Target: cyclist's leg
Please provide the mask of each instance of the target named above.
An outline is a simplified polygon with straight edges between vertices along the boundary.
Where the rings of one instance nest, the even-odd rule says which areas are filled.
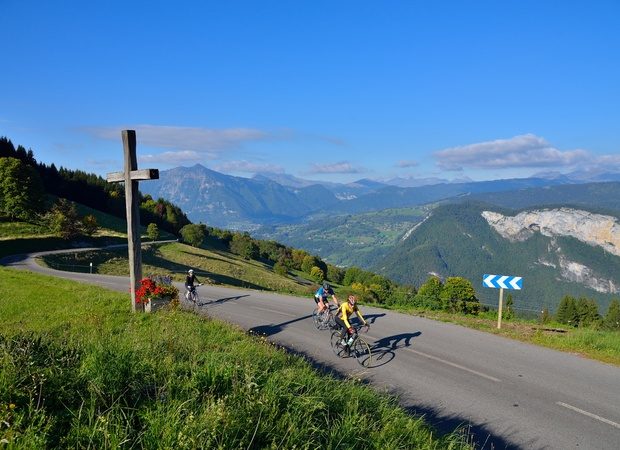
[[[336,326],[338,331],[338,329],[339,329],[342,342],[343,345],[346,345],[347,329],[345,324],[343,320],[338,316],[334,317],[334,319]]]

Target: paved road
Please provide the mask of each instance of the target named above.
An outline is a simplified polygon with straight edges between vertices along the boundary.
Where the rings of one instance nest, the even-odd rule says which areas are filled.
[[[370,307],[362,307],[363,312],[372,325],[366,338],[374,350],[372,368],[365,369],[352,359],[339,359],[330,351],[328,331],[315,330],[310,314],[315,303],[311,300],[259,291],[203,286],[198,289],[202,299],[196,310],[239,325],[245,329],[268,336],[270,340],[307,356],[316,365],[335,370],[342,374],[363,378],[378,388],[397,395],[401,404],[410,411],[421,414],[442,430],[450,430],[461,424],[469,426],[481,448],[566,449],[620,449],[620,368],[458,326]],[[126,292],[129,278],[61,272],[39,267],[29,255],[3,261],[9,266],[51,274]]]

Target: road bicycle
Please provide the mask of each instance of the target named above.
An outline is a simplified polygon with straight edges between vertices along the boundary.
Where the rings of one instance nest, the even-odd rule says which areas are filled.
[[[330,341],[332,349],[336,355],[342,358],[350,356],[355,357],[358,363],[365,367],[370,367],[372,359],[372,352],[368,343],[359,335],[359,331],[364,327],[366,332],[369,326],[365,325],[357,325],[352,328],[354,328],[353,339],[349,345],[348,340],[348,335],[344,329],[336,330],[332,332]]]
[[[313,322],[315,326],[318,330],[322,330],[331,329],[335,327],[334,315],[332,311],[332,306],[328,305],[322,312],[319,312],[318,304],[312,314]]]
[[[196,288],[203,285],[203,283],[200,283],[195,286],[193,286],[186,292],[185,297],[189,302],[193,303],[193,305],[198,305],[200,300],[197,292]]]

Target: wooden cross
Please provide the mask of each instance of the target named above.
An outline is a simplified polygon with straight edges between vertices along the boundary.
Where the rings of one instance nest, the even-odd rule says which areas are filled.
[[[107,174],[107,182],[124,182],[125,188],[129,265],[130,271],[130,287],[132,307],[132,312],[136,312],[136,291],[139,287],[142,276],[141,244],[140,233],[140,224],[138,194],[138,182],[141,180],[150,180],[159,178],[159,171],[156,169],[137,170],[136,143],[136,139],[135,130],[122,130],[122,136],[124,151],[124,172],[116,172]],[[140,308],[144,311],[143,303]]]

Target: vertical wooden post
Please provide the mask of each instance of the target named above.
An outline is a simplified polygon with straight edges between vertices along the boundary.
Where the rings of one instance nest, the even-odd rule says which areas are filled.
[[[501,329],[502,314],[503,304],[503,288],[500,288],[499,299],[498,315],[498,319],[497,328],[500,329]]]
[[[124,167],[126,208],[127,220],[128,248],[128,252],[130,272],[130,287],[132,306],[132,312],[136,312],[136,291],[142,278],[140,224],[138,194],[138,180],[132,180],[131,172],[137,170],[136,141],[136,137],[135,130],[122,130],[122,136],[125,162]],[[144,309],[142,303],[140,308]]]

